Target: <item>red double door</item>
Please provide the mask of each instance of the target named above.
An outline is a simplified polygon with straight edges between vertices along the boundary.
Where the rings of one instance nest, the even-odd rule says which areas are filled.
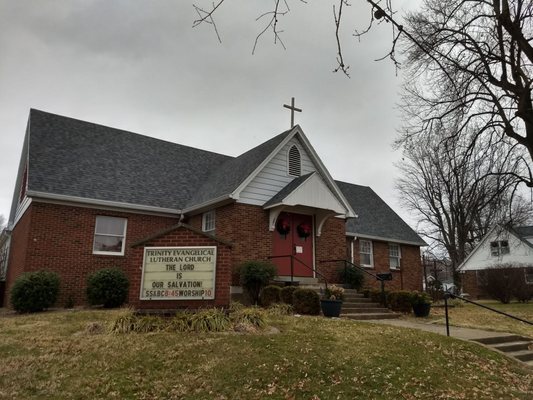
[[[282,212],[278,217],[275,229],[273,233],[273,256],[284,256],[293,255],[293,272],[294,276],[303,277],[313,277],[313,239],[314,233],[312,216],[306,215]],[[277,257],[272,260],[278,268],[278,275],[283,276],[291,276],[291,257]]]

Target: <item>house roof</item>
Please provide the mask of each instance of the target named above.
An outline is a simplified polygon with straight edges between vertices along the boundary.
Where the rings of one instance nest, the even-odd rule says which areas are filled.
[[[278,204],[295,190],[310,177],[313,173],[309,173],[294,179],[282,189],[268,201],[262,206],[266,209],[274,205]]]
[[[523,238],[529,238],[533,237],[533,226],[523,226],[519,227],[515,227],[513,228],[517,234]]]
[[[228,156],[177,144],[121,130],[37,110],[31,110],[29,124],[30,137],[29,146],[29,158],[28,191],[39,192],[68,196],[175,209],[183,208],[207,179],[211,172],[233,158]]]
[[[421,246],[427,245],[421,237],[414,231],[369,187],[336,181],[338,186],[345,196],[350,204],[359,217],[347,219],[346,226],[346,230],[347,234],[374,239],[409,243]]]
[[[235,158],[228,159],[227,161],[217,167],[209,176],[205,182],[193,196],[187,201],[187,207],[191,207],[195,205],[204,203],[232,193],[274,150],[293,130],[288,130]]]
[[[299,134],[317,164],[325,183],[350,210],[348,215],[358,214],[359,218],[348,220],[346,227],[349,234],[421,245],[426,243],[368,187],[333,181],[298,126],[284,132],[237,157],[233,157],[186,146],[118,129],[32,109],[29,116],[27,139],[28,143],[28,195],[36,197],[56,196],[65,200],[71,199],[97,204],[113,203],[126,205],[151,207],[172,212],[183,212],[225,198],[229,199],[242,188],[270,157],[294,135]],[[288,195],[308,179],[307,175],[295,179],[266,204]],[[19,170],[19,181],[23,171]]]

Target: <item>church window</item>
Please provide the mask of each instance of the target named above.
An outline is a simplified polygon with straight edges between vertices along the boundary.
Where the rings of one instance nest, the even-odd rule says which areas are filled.
[[[368,267],[372,267],[373,265],[373,255],[372,242],[368,240],[360,240],[360,264],[363,266]]]
[[[205,232],[214,231],[215,229],[215,212],[216,211],[212,210],[208,212],[207,212],[202,215],[202,230]]]
[[[301,157],[300,152],[295,144],[289,149],[288,156],[288,174],[292,176],[301,176]]]
[[[400,267],[400,262],[401,256],[400,247],[398,244],[394,244],[390,243],[389,246],[389,253],[390,269],[399,269]]]
[[[502,255],[510,253],[509,244],[507,240],[501,240],[499,241],[494,241],[490,243],[490,246],[491,256],[496,257],[502,256]]]
[[[97,216],[96,219],[94,240],[93,249],[93,254],[118,255],[124,255],[127,219],[107,216]]]

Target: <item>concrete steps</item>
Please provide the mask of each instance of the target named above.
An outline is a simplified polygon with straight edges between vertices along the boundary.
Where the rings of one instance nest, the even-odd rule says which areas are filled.
[[[349,319],[358,320],[392,319],[400,317],[400,314],[395,313],[388,309],[383,307],[378,303],[373,303],[371,299],[365,297],[353,289],[345,289],[343,302],[340,317]],[[321,295],[323,294],[324,286],[316,285],[300,285],[300,287],[310,288],[316,290]]]
[[[484,344],[489,347],[505,354],[510,357],[512,357],[528,365],[533,367],[533,339],[528,338],[517,335],[508,335],[504,336],[499,336],[476,339],[472,340]]]

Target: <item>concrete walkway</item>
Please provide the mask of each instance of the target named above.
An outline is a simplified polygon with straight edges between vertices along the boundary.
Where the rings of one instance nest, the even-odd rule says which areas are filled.
[[[395,319],[393,320],[367,320],[366,322],[376,323],[390,325],[400,327],[411,328],[446,335],[446,326],[438,324],[423,322],[416,322],[408,320]],[[491,337],[497,337],[514,336],[514,334],[501,332],[489,331],[477,329],[452,326],[450,326],[450,336],[453,337],[465,340],[473,340]]]

